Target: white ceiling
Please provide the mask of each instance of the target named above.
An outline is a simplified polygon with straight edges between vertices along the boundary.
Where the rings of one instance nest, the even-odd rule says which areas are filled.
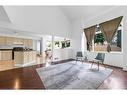
[[[84,21],[85,21],[92,18],[93,17],[100,15],[104,13],[104,14],[109,11],[115,8],[117,8],[120,6],[26,6],[3,6],[5,7],[0,6],[0,22],[2,21],[6,22],[11,23],[13,27],[9,31],[9,28],[0,30],[3,33],[7,32],[9,35],[10,31],[12,31],[11,35],[12,34],[16,31],[17,31],[21,32],[19,34],[23,35],[34,34],[30,36],[36,35],[37,36],[41,34],[41,32],[53,32],[50,30],[54,29],[54,31],[58,34],[56,31],[61,31],[62,28],[63,32],[61,33],[65,33],[64,32],[69,30],[71,26],[70,26],[65,22],[73,21],[77,19],[82,19],[83,17]],[[29,31],[32,33],[22,33],[22,31]],[[67,19],[64,17],[65,16],[69,18]],[[65,29],[65,31],[63,27],[66,26]],[[53,28],[49,28],[48,28],[49,26]],[[20,29],[24,29],[20,31],[19,31]],[[55,24],[53,23],[56,22]],[[35,33],[32,32],[34,31]],[[64,14],[64,16],[62,15]],[[66,28],[67,26],[67,30]],[[62,35],[64,34],[60,34]]]
[[[40,8],[43,12],[45,9],[45,7],[56,7],[60,8],[60,9],[71,21],[77,19],[85,18],[88,19],[100,14],[104,13],[113,9],[119,6],[26,6],[28,7],[24,6],[9,6],[10,7],[7,9],[8,6],[5,6],[4,5],[4,9],[1,5],[0,7],[0,22],[1,20],[8,21],[9,23],[9,19],[12,19],[11,16],[11,14],[12,16],[14,11],[15,13],[15,10],[19,9],[20,10],[22,8],[24,8],[24,11],[28,10],[27,9],[32,7],[34,9],[38,8],[38,9]],[[8,13],[8,10],[10,10],[9,8],[14,8],[13,9],[13,11],[11,10],[11,13]],[[21,11],[19,11],[16,16],[19,14],[21,13],[19,12]],[[25,14],[24,14],[23,19],[24,18],[27,18],[25,17],[24,16],[26,16]],[[41,11],[40,14],[41,16]],[[9,15],[9,18],[8,17]]]
[[[119,6],[60,6],[61,10],[72,20],[79,19],[80,18],[84,18],[88,19],[94,17],[95,16],[103,13],[111,10]]]

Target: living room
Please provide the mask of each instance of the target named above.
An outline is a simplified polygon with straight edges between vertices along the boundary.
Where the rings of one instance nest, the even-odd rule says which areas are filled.
[[[2,41],[0,41],[1,58],[0,63],[0,89],[12,89],[10,90],[19,89],[34,89],[57,90],[61,89],[70,90],[76,89],[79,90],[86,90],[93,89],[91,90],[102,89],[122,89],[126,90],[127,86],[127,81],[126,83],[127,75],[127,62],[126,64],[127,53],[126,49],[127,47],[126,40],[127,36],[126,31],[127,26],[126,22],[127,16],[126,12],[127,8],[126,6],[63,6],[6,6],[0,5],[0,32]],[[1,52],[5,50],[9,50],[12,56],[10,57],[5,56],[3,61],[3,56]],[[98,60],[99,54],[104,54],[104,59]],[[5,65],[9,63],[16,64],[13,66]],[[18,46],[18,51],[13,49]],[[28,58],[30,62],[26,61]],[[87,31],[91,31],[88,34]],[[10,58],[9,60],[5,58]],[[5,67],[8,66],[8,68]]]

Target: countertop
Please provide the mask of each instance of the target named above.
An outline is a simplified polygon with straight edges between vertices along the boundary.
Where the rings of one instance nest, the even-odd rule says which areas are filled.
[[[35,50],[22,50],[20,51],[13,51],[16,52],[24,52],[33,51],[37,51]],[[0,51],[12,51],[14,49],[0,49]]]
[[[0,51],[9,51],[13,49],[11,49],[0,49]]]
[[[26,52],[35,51],[37,50],[24,50],[20,51],[13,51],[16,52]]]

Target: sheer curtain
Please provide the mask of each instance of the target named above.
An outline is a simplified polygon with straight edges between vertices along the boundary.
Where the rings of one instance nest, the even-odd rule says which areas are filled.
[[[102,34],[103,32],[104,37],[108,44],[107,49],[108,52],[112,51],[111,50],[111,48],[110,44],[113,38],[113,37],[115,34],[118,28],[123,17],[124,16],[120,16],[120,17],[113,19],[109,21],[104,22],[100,24],[99,24]]]

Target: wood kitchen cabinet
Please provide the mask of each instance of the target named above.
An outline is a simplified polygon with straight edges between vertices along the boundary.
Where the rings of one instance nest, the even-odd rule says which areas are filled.
[[[37,52],[35,51],[33,51],[32,54],[32,59],[36,60],[36,56]]]
[[[33,44],[33,43],[32,39],[24,39],[23,42],[24,46],[31,48]]]
[[[15,44],[23,44],[23,41],[25,41],[21,38],[15,38],[14,43]]]
[[[6,37],[2,36],[0,36],[0,45],[5,45],[6,43]]]
[[[31,43],[33,43],[31,39],[28,39],[28,47],[30,47],[31,48],[33,44]]]
[[[15,38],[13,37],[6,37],[6,45],[12,45],[14,42]]]
[[[24,46],[28,47],[28,40],[27,39],[23,39],[23,42]]]
[[[29,52],[24,52],[23,56],[24,60],[24,63],[28,63],[29,61]]]
[[[36,61],[36,51],[16,51],[15,50],[14,55],[15,66],[24,66],[31,63],[35,63]]]
[[[32,48],[33,42],[33,40],[31,39],[26,39],[13,37],[8,37],[0,36],[0,45],[14,45],[19,44],[20,45],[24,45],[25,47]]]
[[[29,59],[28,59],[30,63],[33,59],[33,52],[29,52]]]
[[[4,50],[0,51],[0,60],[12,60],[12,50],[5,50],[3,51]]]
[[[1,59],[1,50],[0,52],[0,61]]]
[[[14,42],[14,37],[8,37],[0,36],[0,45],[12,45]]]

